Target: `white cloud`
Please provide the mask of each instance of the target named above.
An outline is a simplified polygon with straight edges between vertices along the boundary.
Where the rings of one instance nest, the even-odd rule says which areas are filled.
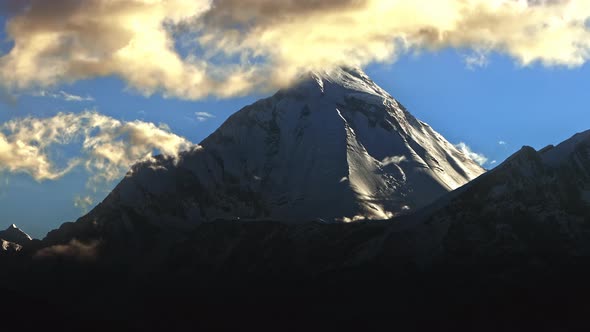
[[[383,166],[387,166],[391,164],[396,164],[396,165],[407,160],[406,156],[401,155],[403,156],[393,156],[384,158],[384,160],[380,162]]]
[[[489,159],[482,154],[478,153],[477,153],[471,150],[471,149],[466,143],[462,142],[458,143],[460,144],[455,145],[456,148],[465,155],[467,156],[482,166],[486,164],[488,160]]]
[[[216,117],[212,114],[207,112],[196,112],[195,115],[197,116],[197,120],[201,122],[203,122],[213,118],[215,118]]]
[[[492,165],[493,165],[497,164],[497,160],[493,160],[489,163]]]
[[[475,70],[477,68],[481,68],[486,67],[489,63],[488,57],[486,53],[481,51],[474,51],[474,52],[464,56],[464,61],[467,68],[471,70]]]
[[[88,211],[88,208],[94,204],[94,200],[89,196],[76,196],[74,199],[74,206],[80,208],[84,213]]]
[[[124,122],[92,111],[85,111],[81,113],[60,113],[50,118],[37,118],[29,117],[12,120],[0,125],[0,170],[16,173],[21,172],[29,174],[38,181],[59,179],[81,164],[91,173],[90,183],[102,183],[117,180],[137,161],[150,159],[155,151],[172,158],[176,157],[180,151],[188,150],[193,146],[189,141],[151,123],[139,121]],[[66,165],[58,167],[57,157],[53,152],[56,147],[66,145],[76,146],[77,143],[80,147],[79,153],[60,163]],[[84,197],[77,203],[84,204]]]
[[[34,96],[41,97],[46,97],[56,99],[61,99],[70,102],[88,102],[96,100],[93,97],[89,96],[81,96],[68,93],[64,91],[60,91],[56,93],[43,90],[39,92],[32,95]]]
[[[507,142],[506,142],[502,140],[498,141],[498,144],[501,145],[507,145]]]
[[[160,92],[167,96],[196,99],[212,95],[224,97],[246,94],[255,90],[270,90],[291,83],[303,71],[311,69],[328,69],[342,65],[362,66],[376,62],[392,62],[402,54],[415,51],[454,48],[475,51],[466,59],[468,67],[486,64],[485,52],[499,52],[514,58],[518,64],[525,66],[538,63],[548,66],[581,67],[590,57],[590,30],[586,23],[590,17],[590,0],[527,1],[523,0],[417,0],[408,1],[372,0],[307,0],[293,1],[257,0],[2,0],[0,9],[7,18],[6,35],[15,45],[0,58],[0,82],[8,91],[55,86],[61,83],[101,76],[117,75],[125,80],[129,86],[147,95]]]

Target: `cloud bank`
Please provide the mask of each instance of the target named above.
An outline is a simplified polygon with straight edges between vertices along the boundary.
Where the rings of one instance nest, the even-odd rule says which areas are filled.
[[[590,2],[585,0],[281,0],[5,0],[0,5],[0,11],[9,18],[6,29],[8,38],[14,41],[14,47],[0,57],[0,81],[8,91],[51,86],[87,78],[115,75],[124,79],[130,87],[145,94],[162,93],[167,96],[196,100],[208,96],[227,97],[268,90],[288,85],[304,70],[326,69],[344,64],[362,66],[375,62],[391,62],[404,53],[425,50],[436,50],[449,47],[470,50],[477,56],[467,57],[471,66],[484,65],[487,52],[499,52],[514,58],[523,67],[537,62],[547,66],[575,67],[584,64],[590,58],[590,32],[588,26],[590,15]]]
[[[91,183],[109,182],[121,178],[133,163],[153,157],[153,153],[158,152],[169,157],[176,157],[180,151],[188,150],[193,146],[189,141],[151,123],[139,121],[123,122],[93,111],[85,111],[81,113],[61,113],[49,118],[36,118],[30,117],[12,120],[0,125],[0,171],[15,173],[27,173],[38,181],[58,179],[71,171],[78,166],[83,166],[92,174]],[[72,157],[62,151],[55,149],[62,146],[72,146],[80,149]],[[81,199],[79,204],[83,204],[85,199]]]
[[[33,257],[37,259],[60,258],[67,258],[83,262],[94,261],[97,257],[100,242],[96,241],[88,243],[84,243],[75,239],[66,244],[56,245],[41,249],[35,253]]]

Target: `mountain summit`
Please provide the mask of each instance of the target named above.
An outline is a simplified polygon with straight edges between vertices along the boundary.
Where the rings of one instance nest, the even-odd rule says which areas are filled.
[[[18,228],[16,225],[12,224],[5,230],[0,232],[0,252],[16,252],[20,251],[23,247],[32,242],[32,238],[27,234]]]
[[[417,209],[482,174],[485,170],[456,148],[428,125],[414,117],[389,94],[379,87],[360,69],[341,68],[336,70],[310,73],[293,86],[244,108],[230,117],[222,126],[191,151],[183,154],[176,161],[163,158],[135,165],[125,178],[104,201],[83,219],[89,222],[115,219],[144,221],[163,227],[192,225],[201,222],[221,219],[307,221],[320,219],[327,222],[369,219],[385,219]]]
[[[239,180],[235,185],[231,184],[236,190],[260,194],[261,215],[247,211],[233,215],[251,217],[264,216],[283,219],[322,218],[327,220],[368,219],[384,219],[425,205],[441,195],[462,185],[483,173],[483,169],[457,149],[429,126],[413,117],[390,95],[378,86],[361,69],[340,69],[329,72],[313,73],[292,88],[280,91],[275,96],[260,101],[238,112],[201,144],[206,151],[222,162],[217,165],[227,174]],[[222,177],[215,180],[215,186],[223,183]]]

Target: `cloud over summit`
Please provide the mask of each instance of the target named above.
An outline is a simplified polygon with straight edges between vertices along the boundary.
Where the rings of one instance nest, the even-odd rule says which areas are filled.
[[[246,94],[253,91],[270,90],[289,84],[303,70],[324,69],[345,64],[362,66],[374,62],[391,62],[404,53],[416,50],[436,50],[449,47],[473,49],[478,55],[494,51],[509,55],[522,66],[538,63],[548,66],[580,66],[590,58],[590,33],[587,22],[590,17],[590,2],[585,0],[441,0],[437,1],[425,0],[301,0],[84,0],[6,0],[0,6],[0,10],[9,18],[6,29],[8,37],[14,41],[14,47],[0,58],[0,80],[8,91],[47,87],[82,79],[113,75],[121,77],[132,88],[145,94],[162,93],[167,96],[188,99],[197,99],[212,95],[222,97]]]

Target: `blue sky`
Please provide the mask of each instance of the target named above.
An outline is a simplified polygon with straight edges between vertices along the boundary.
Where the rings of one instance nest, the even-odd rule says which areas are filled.
[[[468,66],[465,61],[474,51],[441,46],[437,51],[424,51],[402,54],[388,64],[371,61],[364,69],[370,77],[402,103],[415,116],[428,123],[452,143],[464,142],[474,151],[483,155],[489,160],[484,167],[492,168],[524,145],[530,145],[537,149],[563,141],[578,132],[590,129],[589,95],[586,88],[590,85],[590,70],[588,65],[575,62],[576,58],[548,58],[540,54],[525,66],[519,64],[530,54],[520,50],[499,53],[492,50],[486,53],[486,63],[481,66]],[[74,80],[61,80],[49,86],[27,88],[15,99],[3,96],[0,103],[0,123],[25,117],[48,118],[61,112],[78,114],[90,110],[126,122],[137,120],[152,123],[197,144],[222,124],[229,116],[243,107],[272,93],[253,88],[240,97],[208,97],[204,99],[175,97],[177,86],[173,86],[165,98],[160,90],[146,96],[130,85],[129,72],[120,74]],[[35,180],[31,175],[21,172],[0,171],[0,229],[15,223],[35,237],[42,237],[50,230],[67,221],[73,221],[94,205],[101,201],[117,183],[117,179],[89,186],[88,181],[92,174],[80,165],[58,179]],[[75,157],[80,149],[75,143],[51,151],[57,160]],[[0,31],[0,55],[9,53],[13,46],[5,31]],[[92,203],[86,206],[75,206],[76,197],[88,197]],[[80,96],[81,100],[66,100],[68,96]],[[5,19],[0,16],[0,26],[4,26]],[[191,52],[182,48],[181,53]],[[546,62],[557,63],[550,66]]]

